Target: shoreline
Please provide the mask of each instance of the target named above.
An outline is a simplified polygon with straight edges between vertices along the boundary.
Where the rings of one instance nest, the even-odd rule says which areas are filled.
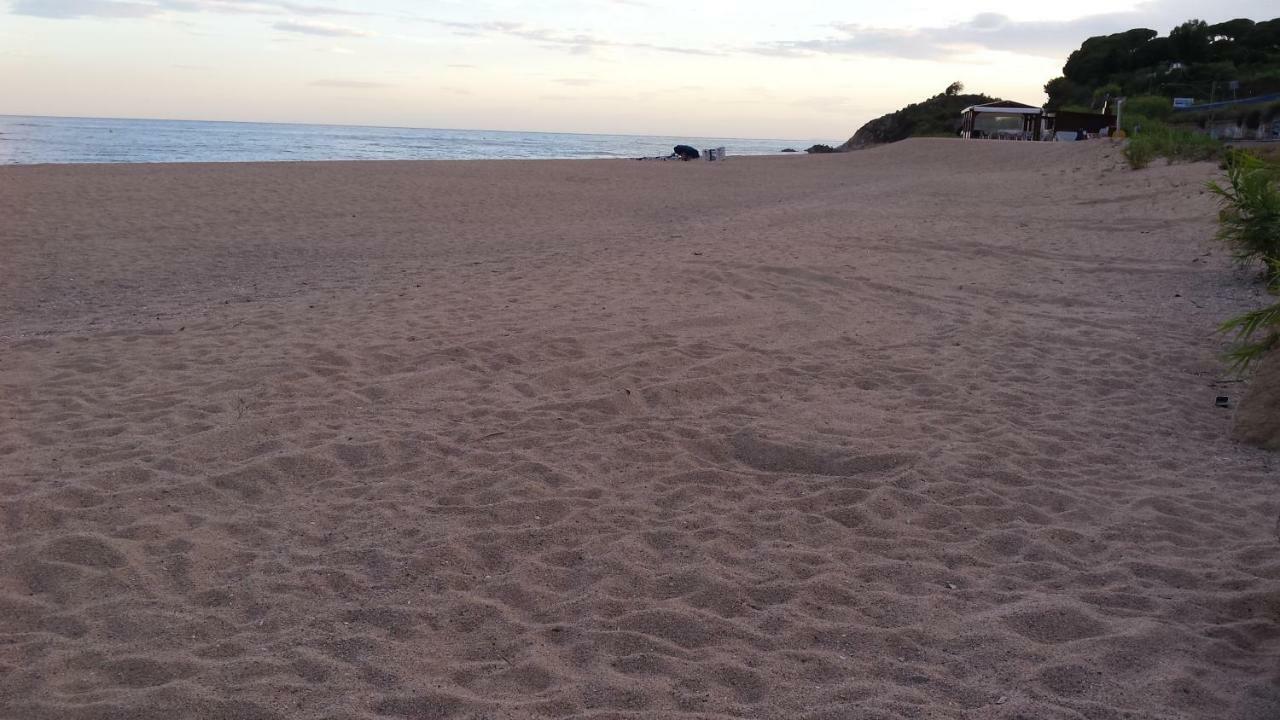
[[[664,138],[686,137],[691,140],[736,140],[754,142],[773,141],[779,138],[693,136],[654,134],[552,131],[544,130],[501,130],[478,128],[457,128],[414,126],[315,123],[280,121],[226,120],[170,118],[107,117],[9,114],[0,113],[0,118],[28,118],[58,120],[88,120],[130,122],[172,122],[176,123],[293,126],[323,128],[343,128],[389,130],[402,130],[483,133],[559,135],[598,137],[619,137]],[[784,142],[804,142],[792,138]]]
[[[706,147],[726,146],[738,154],[774,153],[801,140],[771,139],[461,130],[327,125],[304,125],[186,121],[0,117],[0,161],[112,161],[126,158],[147,161],[185,161],[324,160],[341,158],[363,160],[440,158],[445,159],[637,157],[664,152],[678,144],[691,142]]]
[[[567,157],[545,158],[438,158],[296,160],[280,160],[176,161],[59,162],[43,163],[18,163],[0,164],[0,171],[6,168],[49,167],[142,166],[155,167],[211,166],[298,165],[351,164],[384,164],[443,163],[548,162],[634,161],[683,162],[656,157]],[[789,153],[729,155],[723,162],[729,162],[769,158],[814,157],[801,152]],[[687,164],[715,164],[705,160],[690,160]]]
[[[663,162],[666,158],[650,157],[587,157],[583,158],[450,158],[373,160],[369,159],[341,160],[281,160],[160,162],[142,161],[48,163],[16,163],[0,165],[0,169],[23,167],[39,167],[43,168],[58,167],[138,166],[165,167],[201,166],[308,165],[339,164],[402,164],[425,163],[485,163],[504,162],[525,163],[612,161],[617,162],[650,161]],[[731,156],[725,161],[761,158],[806,156],[802,153],[778,153],[774,155],[749,155]],[[709,164],[704,159],[687,162]]]

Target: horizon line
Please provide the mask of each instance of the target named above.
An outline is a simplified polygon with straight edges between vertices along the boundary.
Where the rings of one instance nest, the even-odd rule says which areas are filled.
[[[29,118],[71,120],[118,120],[123,121],[213,123],[297,126],[316,127],[337,127],[398,130],[427,130],[454,132],[482,132],[516,134],[570,135],[604,137],[614,136],[760,141],[770,140],[801,141],[801,138],[755,137],[656,134],[650,133],[619,133],[568,131],[526,130],[504,130],[480,128],[455,128],[400,125],[356,124],[317,122],[198,119],[184,118],[109,116],[21,114],[0,113],[0,118]],[[802,141],[816,141],[822,138],[809,138]]]

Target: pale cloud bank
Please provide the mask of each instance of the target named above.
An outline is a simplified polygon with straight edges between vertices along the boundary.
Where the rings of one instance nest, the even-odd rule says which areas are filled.
[[[373,33],[350,27],[307,21],[283,21],[274,23],[272,27],[278,31],[324,37],[371,37]]]
[[[1099,13],[1068,20],[1019,20],[997,12],[981,12],[964,21],[935,26],[891,27],[837,20],[829,22],[824,36],[740,42],[732,45],[701,44],[671,44],[614,38],[587,30],[563,30],[507,19],[465,21],[396,14],[397,21],[434,25],[462,37],[508,37],[576,55],[588,55],[608,49],[635,50],[691,56],[720,57],[742,53],[778,57],[810,57],[818,55],[841,55],[900,58],[929,61],[948,60],[976,51],[1002,51],[1049,58],[1062,58],[1087,37],[1122,31],[1134,27],[1149,27],[1163,33],[1190,17],[1203,17],[1212,21],[1241,17],[1264,19],[1276,13],[1261,0],[1219,0],[1210,8],[1195,0],[1150,0],[1131,9]],[[330,5],[280,0],[11,0],[9,7],[13,14],[57,19],[96,18],[145,18],[171,13],[205,13],[287,16],[271,25],[279,31],[326,37],[370,37],[372,33],[348,26],[317,22],[308,18],[379,15]],[[612,4],[641,5],[633,0],[611,0]]]
[[[1146,27],[1165,34],[1176,25],[1190,18],[1201,18],[1216,22],[1237,17],[1251,17],[1259,20],[1272,18],[1277,12],[1256,0],[1225,0],[1208,7],[1183,0],[1156,0],[1142,4],[1131,10],[1095,14],[1067,20],[1020,21],[999,13],[989,12],[979,13],[968,20],[941,26],[904,28],[880,27],[848,22],[833,22],[828,27],[835,32],[821,38],[770,41],[743,48],[748,52],[761,55],[787,57],[809,57],[817,55],[850,55],[923,60],[945,60],[978,50],[1003,51],[1025,55],[1064,59],[1088,37],[1111,34],[1137,27]]]
[[[711,49],[640,42],[614,40],[587,33],[561,32],[520,22],[500,20],[471,22],[453,21],[422,18],[422,21],[452,30],[455,34],[466,37],[489,36],[506,36],[533,42],[548,47],[564,49],[573,54],[586,55],[598,49],[615,48],[636,49],[697,56],[719,56],[725,53]]]
[[[372,81],[349,80],[339,79],[320,79],[309,84],[316,87],[321,87],[347,89],[378,89],[394,87],[394,84]]]
[[[180,13],[205,12],[229,14],[292,14],[308,16],[331,15],[365,15],[369,14],[330,6],[268,0],[251,1],[231,0],[14,0],[10,5],[12,14],[57,19],[73,19],[85,17],[116,18],[150,17],[169,12]]]

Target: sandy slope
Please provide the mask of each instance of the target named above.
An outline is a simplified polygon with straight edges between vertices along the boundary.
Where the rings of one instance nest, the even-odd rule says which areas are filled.
[[[1254,300],[1210,239],[1213,202],[1200,189],[1211,165],[1122,170],[1111,147],[918,141],[856,154],[689,164],[620,161],[0,168],[0,717],[25,719],[544,718],[1280,718],[1280,553],[1275,459],[1228,440],[1229,416],[1212,399],[1242,386],[1218,383],[1216,322]]]

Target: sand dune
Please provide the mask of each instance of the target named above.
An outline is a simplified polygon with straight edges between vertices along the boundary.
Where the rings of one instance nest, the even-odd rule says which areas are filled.
[[[1235,444],[1213,396],[1243,391],[1221,378],[1215,323],[1256,301],[1211,239],[1210,165],[1120,169],[1113,146],[915,141],[862,153],[694,164],[611,161],[0,168],[0,717],[20,719],[746,718],[1265,719],[1280,717],[1280,555],[1275,458]]]

